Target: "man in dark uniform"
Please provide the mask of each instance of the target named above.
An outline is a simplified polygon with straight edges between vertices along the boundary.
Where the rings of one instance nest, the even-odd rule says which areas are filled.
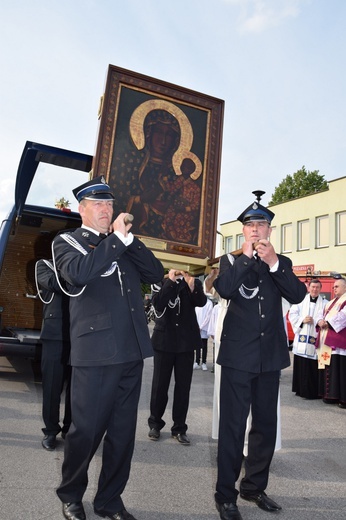
[[[194,349],[202,346],[199,327],[196,316],[195,307],[203,307],[206,303],[207,299],[204,293],[202,283],[187,272],[170,269],[167,278],[160,284],[152,286],[152,301],[156,317],[152,340],[154,351],[154,369],[151,392],[149,426],[149,439],[158,440],[160,436],[160,430],[166,425],[162,418],[168,401],[168,391],[173,370],[175,379],[172,413],[173,424],[171,428],[172,437],[183,445],[189,445],[190,441],[186,433],[188,428],[186,421],[188,411],[190,390],[193,371]]]
[[[254,502],[262,509],[269,512],[277,512],[282,508],[264,493],[268,483],[269,469],[275,447],[277,424],[277,406],[280,370],[288,366],[290,362],[282,313],[282,297],[292,303],[299,303],[306,295],[306,286],[293,274],[291,261],[286,257],[277,254],[269,241],[271,230],[270,224],[274,214],[259,203],[262,192],[253,192],[258,198],[238,218],[243,224],[244,241],[241,254],[221,256],[219,277],[214,281],[214,286],[221,297],[230,301],[224,321],[220,349],[217,361],[221,366],[220,411],[218,454],[218,476],[215,495],[216,505],[222,520],[242,520],[236,503],[238,492],[235,486],[241,470],[246,424],[251,405],[252,423],[248,443],[248,455],[245,461],[245,474],[240,483],[240,495],[243,499]]]
[[[53,259],[57,271],[68,284],[70,296],[70,322],[72,379],[71,385],[72,424],[66,437],[61,483],[56,492],[63,503],[63,515],[70,520],[85,520],[85,515],[82,500],[88,481],[88,467],[103,437],[102,467],[93,504],[96,515],[115,520],[135,520],[126,510],[121,497],[128,480],[135,439],[135,432],[144,358],[152,356],[152,348],[144,311],[141,290],[141,282],[150,284],[159,282],[163,276],[163,267],[150,250],[129,231],[128,214],[122,213],[113,221],[113,196],[102,175],[72,190],[79,203],[82,226],[73,232],[59,235],[53,242]]]
[[[69,363],[70,353],[69,322],[69,299],[59,287],[51,261],[41,259],[36,264],[35,268],[38,293],[43,304],[43,319],[40,337],[42,344],[41,366],[43,399],[42,406],[42,416],[45,426],[42,430],[44,434],[42,445],[46,450],[51,451],[55,450],[56,444],[56,437],[61,430],[63,439],[70,427],[71,419],[70,390],[71,368]],[[66,381],[63,425],[61,429],[60,423],[60,409],[61,395]]]

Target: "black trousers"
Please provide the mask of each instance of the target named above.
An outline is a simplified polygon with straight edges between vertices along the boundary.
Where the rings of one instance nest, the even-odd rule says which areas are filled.
[[[189,404],[189,397],[193,371],[194,351],[179,353],[165,352],[154,350],[154,369],[151,394],[150,407],[150,416],[148,420],[149,427],[160,430],[166,425],[162,418],[165,412],[168,401],[168,392],[171,378],[173,370],[175,380],[172,413],[173,424],[171,430],[173,435],[186,432],[188,428],[186,420]]]
[[[87,486],[89,465],[103,437],[102,465],[96,494],[94,500],[95,508],[112,514],[124,508],[121,496],[129,477],[131,463],[134,447],[138,405],[142,378],[143,360],[135,362],[96,367],[73,367],[71,385],[72,423],[65,440],[64,460],[62,467],[62,481],[57,491],[58,495],[62,502],[76,502],[81,501]]]
[[[42,384],[43,395],[42,408],[42,416],[45,427],[41,429],[45,435],[57,435],[61,430],[66,434],[70,426],[71,420],[70,389],[71,369],[69,363],[70,343],[61,341],[42,340],[42,353],[41,362]],[[65,394],[65,402],[63,424],[62,429],[60,425],[60,411],[61,395],[66,381]]]
[[[245,475],[240,484],[240,492],[250,494],[265,490],[268,483],[270,465],[275,449],[277,426],[277,406],[280,371],[270,372],[265,372],[257,374],[245,372],[222,366],[221,375],[220,398],[220,416],[218,450],[218,474],[215,498],[218,503],[236,502],[238,492],[235,487],[241,470],[245,432],[247,419],[251,404],[252,422],[248,442],[248,455],[245,461]]]
[[[202,351],[202,363],[206,363],[207,358],[207,354],[208,338],[201,338],[202,346],[202,350],[201,348],[197,348],[196,351],[196,355],[195,359],[196,363],[200,364],[201,358],[201,349]]]

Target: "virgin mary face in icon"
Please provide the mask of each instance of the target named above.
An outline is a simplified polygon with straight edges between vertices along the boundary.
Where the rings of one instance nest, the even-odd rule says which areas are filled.
[[[154,110],[147,115],[144,124],[144,129],[146,144],[149,154],[149,159],[152,160],[171,161],[174,153],[179,148],[180,138],[180,129],[177,120],[169,113],[163,110]]]

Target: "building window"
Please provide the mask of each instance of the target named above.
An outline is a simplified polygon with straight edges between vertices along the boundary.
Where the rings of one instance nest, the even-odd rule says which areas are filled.
[[[336,214],[336,245],[345,245],[346,243],[346,212],[341,212]]]
[[[277,248],[277,242],[276,244],[277,238],[277,231],[276,227],[272,227],[272,229],[271,234],[269,239],[273,246],[276,251]]]
[[[317,217],[316,220],[316,248],[328,247],[329,243],[329,217],[330,216],[326,215],[325,216]]]
[[[240,249],[241,248],[243,243],[245,239],[243,234],[237,234],[236,237],[236,245],[237,249]]]
[[[233,248],[233,236],[229,236],[225,238],[225,253],[227,253],[232,252]]]
[[[309,249],[309,237],[310,231],[309,220],[298,221],[298,250],[305,250]]]
[[[284,224],[281,229],[282,251],[283,253],[292,252],[292,223],[288,224]]]

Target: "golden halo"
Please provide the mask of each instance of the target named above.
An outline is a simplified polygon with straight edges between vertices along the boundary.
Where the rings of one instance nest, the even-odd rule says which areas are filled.
[[[202,164],[198,157],[190,150],[193,142],[193,131],[190,121],[181,109],[172,103],[165,100],[156,99],[146,101],[137,107],[132,114],[129,126],[131,137],[137,149],[139,150],[143,149],[145,145],[144,124],[145,118],[149,112],[158,109],[165,110],[177,119],[181,131],[181,135],[179,147],[172,157],[172,164],[176,175],[182,175],[181,164],[185,158],[192,160],[195,165],[195,170],[190,176],[194,181],[198,178],[202,171]]]

